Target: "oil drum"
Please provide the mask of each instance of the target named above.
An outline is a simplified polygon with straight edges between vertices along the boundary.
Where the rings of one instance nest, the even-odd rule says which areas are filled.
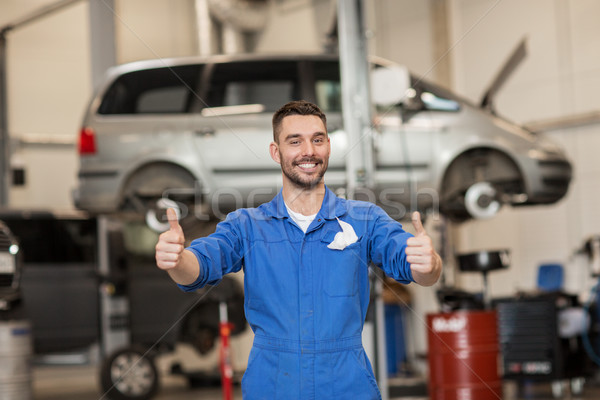
[[[499,367],[500,363],[496,311],[469,311],[465,310],[449,313],[427,314],[429,378],[429,396],[431,400],[497,400],[502,399],[502,384],[499,374]]]

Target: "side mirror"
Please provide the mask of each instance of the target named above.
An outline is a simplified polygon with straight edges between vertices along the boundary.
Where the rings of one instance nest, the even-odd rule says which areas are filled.
[[[374,103],[379,106],[389,106],[401,103],[406,99],[406,93],[410,86],[410,74],[405,66],[390,66],[375,68],[371,71],[370,77],[371,83],[371,98]]]

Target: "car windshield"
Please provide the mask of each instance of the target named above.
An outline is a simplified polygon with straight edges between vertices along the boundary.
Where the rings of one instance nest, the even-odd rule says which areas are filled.
[[[411,92],[414,96],[418,96],[418,100],[422,105],[425,110],[436,111],[447,111],[454,112],[460,110],[460,102],[451,93],[431,83],[416,79],[415,77],[411,77],[412,85]]]

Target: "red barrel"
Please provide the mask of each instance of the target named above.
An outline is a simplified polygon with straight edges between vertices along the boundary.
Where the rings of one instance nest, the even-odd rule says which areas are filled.
[[[429,395],[431,400],[502,400],[502,384],[499,374],[499,352],[496,311],[460,311],[451,313],[431,314],[427,316],[428,341],[429,379]]]

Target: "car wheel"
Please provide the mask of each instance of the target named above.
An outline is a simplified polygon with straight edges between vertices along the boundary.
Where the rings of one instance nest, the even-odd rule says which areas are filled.
[[[110,400],[143,400],[152,398],[158,390],[159,385],[158,374],[153,358],[148,355],[142,348],[133,347],[129,347],[117,351],[110,355],[103,364],[100,371],[100,379],[103,392]]]
[[[479,182],[470,186],[465,193],[465,197],[464,202],[466,211],[474,218],[481,219],[488,219],[494,217],[498,212],[502,205],[498,199],[498,194],[495,188],[488,182]]]
[[[516,194],[522,193],[523,187],[522,175],[514,162],[505,154],[493,149],[480,148],[467,151],[455,159],[448,167],[442,181],[440,201],[440,211],[454,221],[461,222],[474,218],[479,219],[491,218],[496,215],[504,203],[511,203]]]
[[[165,213],[167,208],[174,207],[183,221],[196,220],[196,204],[201,202],[197,195],[197,184],[193,176],[187,171],[180,167],[165,163],[156,163],[144,167],[133,173],[127,181],[122,192],[122,211],[136,214],[145,219],[149,227],[156,231],[161,232],[169,228]]]
[[[164,212],[169,208],[174,209],[178,220],[181,219],[182,211],[180,203],[174,201],[167,198],[162,198],[156,201],[156,208],[151,208],[146,211],[145,218],[146,223],[148,227],[157,232],[163,232],[169,229],[170,225],[168,221],[166,220]],[[157,209],[162,210],[162,218],[159,219]],[[184,211],[187,212],[187,209]]]

